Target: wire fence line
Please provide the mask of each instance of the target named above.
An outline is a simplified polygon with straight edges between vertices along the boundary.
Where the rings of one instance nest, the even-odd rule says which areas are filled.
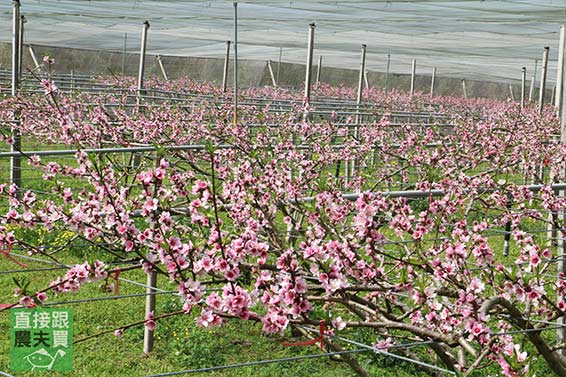
[[[0,271],[0,275],[12,274],[19,273],[32,273],[39,272],[52,271],[56,270],[69,269],[66,267],[60,266],[62,267],[37,268],[33,269],[24,269],[12,270]]]
[[[10,255],[16,257],[41,263],[56,265],[58,267],[35,269],[24,269],[0,271],[0,275],[19,273],[28,273],[41,271],[60,270],[71,268],[72,265],[65,264],[11,252]],[[45,248],[56,248],[91,247],[97,247],[101,245],[95,243],[94,244],[64,245],[60,246],[54,245],[46,245]],[[565,260],[566,256],[560,256],[552,258],[541,259],[540,263],[558,263]],[[396,241],[391,240],[383,242],[384,245],[394,245],[399,244],[414,243],[416,240],[402,240]],[[526,265],[530,262],[518,262],[511,265],[503,263],[496,263],[506,268],[512,268],[516,266]],[[148,285],[120,277],[119,279],[132,284],[147,288]],[[488,270],[496,268],[496,266],[471,267],[470,269],[475,271],[484,270]],[[426,239],[427,242],[442,241],[449,240],[449,237],[440,237],[438,238]],[[545,239],[559,240],[564,238],[556,237],[541,237]],[[395,252],[395,250],[390,250],[379,248],[379,250],[386,253]],[[109,246],[118,245],[118,243],[103,243],[102,246]],[[501,237],[497,234],[489,234],[485,237]],[[545,276],[555,278],[559,278],[559,276],[546,274]],[[116,261],[108,264],[120,264],[124,262]],[[19,250],[24,251],[27,249],[15,248],[11,250]],[[510,234],[513,232],[505,232],[501,231],[501,234]],[[473,262],[468,262],[472,265],[478,265]],[[548,232],[548,230],[540,230],[540,232]],[[536,274],[535,270],[529,273]],[[526,230],[527,234],[532,231]],[[159,290],[157,287],[153,289]],[[131,263],[128,267],[132,265]]]
[[[54,306],[72,304],[87,303],[92,302],[109,301],[123,299],[131,298],[152,296],[159,295],[165,295],[169,294],[174,295],[180,293],[177,291],[160,291],[156,292],[136,293],[132,294],[116,295],[100,297],[96,297],[90,298],[73,300],[56,302],[49,302],[42,305],[45,306]],[[154,286],[153,290],[157,290]]]
[[[304,110],[296,107],[301,104],[297,99],[285,100],[276,100],[272,99],[248,97],[238,104],[242,106],[267,106],[267,112],[274,113],[287,112],[295,110],[307,112],[312,115],[333,115],[334,111],[338,110],[340,116],[349,115],[368,116],[373,118],[386,115],[391,118],[428,119],[445,119],[449,117],[444,113],[433,112],[395,111],[384,111],[384,107],[373,106],[369,103],[353,104],[347,103],[330,105],[324,102],[319,102]],[[183,108],[190,108],[195,105],[206,104],[219,106],[224,105],[231,105],[231,101],[218,97],[209,97],[196,93],[191,97],[182,98],[176,97],[160,97],[143,94],[153,89],[144,89],[140,92],[136,90],[124,90],[129,93],[122,97],[126,102],[81,102],[76,104],[82,106],[95,106],[129,108],[136,108],[153,106],[168,102],[182,102],[175,107]],[[107,94],[109,90],[94,88],[90,88],[82,92],[90,94]],[[45,89],[33,89],[24,91],[29,94],[43,94]],[[147,103],[129,103],[128,99],[143,99]],[[59,93],[68,93],[73,92],[63,90],[59,87]]]
[[[41,250],[54,249],[66,249],[91,247],[96,248],[106,246],[118,246],[122,247],[121,243],[117,242],[112,243],[107,242],[103,243],[79,244],[72,243],[63,245],[51,244],[45,244],[40,246]],[[527,228],[521,229],[521,230],[538,238],[546,240],[551,240],[555,241],[560,240],[565,240],[566,238],[557,236],[555,237],[543,233],[548,233],[550,230],[531,230]],[[488,233],[482,233],[482,236],[488,238],[499,238],[506,235],[512,235],[514,231],[506,231],[494,229],[489,229]],[[380,245],[398,245],[413,244],[419,242],[419,241],[413,239],[397,240],[392,240],[390,239],[379,242]],[[431,238],[423,238],[420,242],[424,241],[428,242],[445,241],[450,241],[451,237],[435,237]],[[289,236],[291,238],[299,238],[302,236],[290,234],[288,231],[274,231],[273,234]],[[564,260],[562,258],[554,258],[550,259],[542,259],[542,262],[551,262]],[[348,226],[336,226],[335,228],[343,231],[352,228]],[[19,247],[12,247],[12,251],[27,251],[28,249]],[[23,270],[19,272],[29,272],[32,270]],[[453,224],[442,224],[446,226],[455,225]],[[117,264],[122,262],[110,262],[113,264]],[[224,229],[230,228],[225,225]],[[526,264],[529,262],[519,263],[522,264]],[[562,229],[556,229],[559,231]],[[389,250],[381,249],[385,251]]]
[[[216,150],[230,150],[239,148],[231,144],[217,144],[210,147],[203,144],[187,144],[185,145],[164,145],[159,147],[151,146],[108,147],[100,148],[70,149],[39,150],[8,152],[0,152],[0,158],[28,156],[65,156],[74,155],[78,153],[93,154],[99,155],[104,154],[135,153],[155,152],[159,150],[176,151],[208,151],[211,147]],[[296,145],[292,148],[299,150],[312,150],[312,145]],[[332,149],[338,149],[353,148],[347,145],[333,144]],[[437,147],[446,145],[441,143],[429,143],[422,146],[425,147]],[[388,147],[399,148],[401,144],[387,144]],[[372,149],[380,148],[385,145],[372,146]],[[264,149],[271,150],[269,146]]]
[[[125,298],[151,295],[154,294],[169,294],[178,293],[178,291],[169,291],[121,277],[118,277],[119,280],[138,286],[152,289],[156,293],[143,293],[139,294],[121,295]],[[15,253],[11,253],[10,255],[21,258],[30,260],[41,263],[52,264],[58,265],[60,267],[50,268],[46,270],[65,269],[70,268],[73,266],[47,260],[31,257]],[[75,302],[85,302],[117,299],[114,297],[105,297],[103,298],[98,298],[79,300]],[[566,327],[566,324],[562,324],[554,322],[535,320],[529,319],[529,321],[543,323],[560,327]],[[540,261],[542,263],[553,263],[565,260],[566,256],[555,258]],[[465,309],[469,309],[471,308],[446,302],[445,305]],[[30,270],[12,270],[0,272],[0,274],[4,273],[27,272]],[[398,292],[389,292],[400,297],[409,298],[408,295]],[[305,276],[305,278],[316,280],[316,277],[312,276]],[[206,289],[209,291],[220,291],[223,289],[219,288],[217,289]],[[546,329],[536,329],[533,331],[541,331]],[[57,305],[60,303],[51,303],[51,305]],[[558,278],[560,277],[551,275],[553,277]],[[46,269],[37,269],[41,271]],[[505,267],[513,267],[511,266],[504,266]]]
[[[10,255],[42,263],[55,264],[61,266],[59,267],[34,269],[25,269],[0,271],[0,275],[4,274],[19,273],[24,273],[40,271],[58,270],[71,268],[71,265],[65,265],[55,262],[31,257],[15,253],[11,253]],[[542,259],[540,263],[557,263],[566,260],[566,256],[547,259]],[[145,288],[150,288],[148,285],[132,280],[121,277],[119,277],[119,280]],[[525,265],[530,262],[523,262],[521,263],[515,263],[512,265],[498,264],[506,268],[511,268],[518,265]],[[487,270],[496,268],[496,266],[488,266],[486,267],[482,267],[470,268],[470,270]],[[154,290],[160,293],[169,293],[172,291],[168,291],[154,287],[150,287]],[[468,307],[447,303],[446,301],[445,305],[467,309],[471,309]],[[408,296],[398,292],[389,292],[402,297],[408,298]],[[560,277],[556,275],[546,274],[544,275],[549,277],[559,279]],[[305,279],[317,280],[317,278],[313,276],[304,276]],[[218,288],[219,289],[206,289],[209,291],[219,291],[222,289]],[[478,265],[472,262],[471,265]],[[544,324],[549,322],[540,322]],[[388,250],[384,250],[385,252],[389,252]],[[551,324],[558,324],[556,323],[548,323]]]
[[[355,350],[350,350],[331,352],[308,355],[283,358],[274,359],[270,359],[227,365],[203,368],[195,369],[191,369],[173,372],[169,372],[147,375],[144,377],[162,377],[196,373],[209,372],[222,370],[239,368],[277,363],[296,361],[326,357],[366,352],[370,351],[367,349],[353,349]]]
[[[40,263],[55,265],[60,267],[69,269],[74,266],[54,261],[51,261],[33,257],[28,256],[15,253],[10,253],[10,255],[16,257],[29,260]],[[167,291],[132,280],[121,277],[118,277],[118,280],[142,287],[148,289],[148,288],[162,293],[167,292]]]
[[[450,374],[455,374],[446,369],[422,361],[388,352],[373,346],[336,336],[331,337],[361,348],[351,351],[345,351],[287,358],[263,360],[245,363],[188,370],[151,375],[152,376],[162,376],[186,374],[236,368],[273,363],[293,361],[298,361],[304,359],[314,358],[351,353],[359,353],[372,351],[387,357],[391,357],[427,368]],[[49,303],[44,306],[50,306],[83,303],[139,297],[162,294],[174,294],[179,292],[159,290],[159,292],[134,294],[92,298]],[[515,330],[493,333],[492,336],[500,336],[554,330],[566,327],[566,325],[554,324],[550,322],[544,322],[546,324],[553,325],[540,328],[532,329]],[[406,344],[393,345],[387,349],[396,349],[413,347],[435,343],[431,341],[424,341]],[[50,263],[57,264],[57,262],[49,261],[22,255],[16,255],[18,256],[45,263]],[[121,279],[147,288],[149,286],[136,282],[130,281],[126,279]],[[66,268],[71,266],[65,265],[57,268]],[[542,323],[545,321],[532,321]],[[157,291],[157,288],[150,287]],[[310,329],[313,332],[318,330]]]
[[[70,94],[76,92],[84,92],[96,94],[115,93],[125,93],[131,97],[138,97],[150,99],[175,100],[204,99],[213,100],[218,103],[228,103],[227,98],[225,94],[220,95],[208,94],[197,92],[185,92],[165,90],[157,88],[145,88],[141,90],[133,87],[120,87],[115,84],[102,82],[95,77],[54,74],[47,76],[43,75],[41,76],[51,78],[58,86],[58,91],[63,93]],[[374,104],[370,102],[362,102],[361,104],[353,100],[319,96],[318,98],[310,101],[311,106],[329,105],[340,106],[349,106],[355,109],[361,106],[366,107],[380,108],[380,106],[370,106]],[[244,100],[238,104],[260,104],[264,103],[282,105],[300,104],[302,100],[295,98],[286,99],[282,98],[272,98],[257,96],[253,97],[244,95],[240,97]],[[24,74],[21,81],[23,91],[26,93],[44,93],[44,89],[40,83],[37,75],[32,75]],[[0,76],[7,79],[11,76],[11,72],[5,71],[1,71]],[[156,93],[169,95],[166,97],[147,94],[150,93]],[[439,106],[433,103],[427,105],[432,108]],[[445,115],[441,112],[435,112],[439,115]]]
[[[356,346],[363,349],[387,356],[428,368],[453,375],[457,375],[454,372],[419,360],[391,353],[380,348],[355,341],[339,336],[332,334],[327,334],[328,337],[334,339]],[[436,343],[432,341],[421,341],[417,342],[397,345],[395,349],[408,348]],[[320,329],[314,329],[308,326],[300,326],[301,328],[310,332],[319,333]]]
[[[300,356],[285,358],[256,361],[244,363],[197,369],[174,372],[170,372],[163,374],[150,375],[154,377],[161,376],[167,376],[176,375],[227,369],[239,368],[248,366],[263,365],[273,363],[296,361],[324,357],[348,354],[364,352],[368,352],[368,349],[359,349],[357,350],[353,350],[325,353],[313,355]],[[145,297],[151,295],[174,294],[178,294],[178,291],[165,291],[154,287],[150,287],[157,292],[151,292],[134,294],[118,295],[103,297],[98,297],[83,299],[47,303],[43,306],[52,306],[105,301],[138,297]],[[21,255],[13,254],[20,257],[25,257],[37,262],[37,261],[45,263],[57,263]],[[139,285],[147,287],[149,286],[125,279],[119,279]],[[55,267],[58,268],[67,268],[68,266],[63,267]]]

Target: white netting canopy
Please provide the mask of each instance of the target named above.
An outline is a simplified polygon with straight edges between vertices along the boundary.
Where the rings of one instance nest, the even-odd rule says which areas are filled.
[[[446,1],[261,1],[239,2],[239,57],[244,59],[277,60],[282,47],[282,61],[301,63],[305,61],[308,24],[313,21],[317,24],[315,40],[315,57],[323,55],[323,65],[350,68],[358,67],[361,42],[368,45],[367,68],[373,71],[385,71],[387,53],[391,55],[391,72],[409,73],[412,58],[417,58],[417,73],[428,74],[434,66],[438,68],[438,75],[466,78],[503,81],[520,79],[521,66],[527,66],[528,76],[532,75],[535,59],[541,60],[544,45],[550,47],[549,80],[555,78],[559,24],[566,21],[566,0]],[[25,43],[94,49],[122,51],[127,32],[127,51],[134,52],[138,50],[142,22],[147,18],[151,23],[148,48],[150,53],[168,55],[222,57],[225,51],[225,41],[232,38],[234,5],[228,1],[122,0],[22,0],[21,12],[27,17]],[[0,6],[0,41],[9,41],[11,37],[11,1],[1,1]]]

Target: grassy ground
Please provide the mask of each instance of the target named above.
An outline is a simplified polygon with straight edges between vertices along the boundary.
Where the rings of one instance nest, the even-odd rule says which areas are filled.
[[[164,320],[158,324],[155,341],[155,350],[149,356],[142,353],[143,328],[133,328],[126,331],[122,339],[117,339],[111,333],[75,345],[74,370],[67,373],[52,373],[56,375],[81,376],[136,376],[269,359],[273,359],[320,353],[316,347],[284,347],[280,344],[283,339],[277,336],[265,336],[261,334],[261,325],[237,321],[227,322],[226,326],[209,330],[198,328],[194,323],[194,318],[184,315]],[[74,304],[65,304],[60,307],[73,308],[75,340],[110,329],[141,320],[144,316],[144,297]],[[348,376],[353,374],[346,364],[324,358],[272,364],[205,373],[210,376]],[[21,268],[5,258],[0,258],[0,303],[13,303],[15,299],[12,294],[14,286],[13,277],[31,280],[31,287],[37,289],[43,287],[60,272],[10,273],[8,271]],[[364,366],[378,376],[410,376],[419,375],[412,365],[368,353],[356,356]],[[0,315],[0,347],[3,351],[0,355],[0,371],[8,371],[9,347],[9,311],[2,311]],[[108,293],[94,283],[85,286],[80,292],[50,298],[51,303],[95,297],[112,297],[113,293]],[[157,297],[157,313],[164,313],[178,308],[179,303],[176,297],[161,295]],[[123,282],[120,285],[120,294],[142,293],[144,288]],[[145,277],[138,271],[122,273],[125,278],[143,282]],[[27,261],[29,268],[45,268],[44,264]],[[164,281],[159,281],[158,286],[163,289],[170,289]],[[16,373],[17,376],[31,376],[37,373]]]
[[[105,335],[77,344],[75,348],[74,371],[61,375],[76,376],[136,376],[241,363],[251,361],[282,358],[320,353],[315,346],[295,348],[282,347],[282,337],[262,335],[260,325],[238,321],[228,322],[223,327],[207,330],[196,327],[192,316],[179,316],[161,321],[156,332],[155,351],[148,355],[142,353],[143,327],[127,330],[121,340],[110,334]],[[61,305],[74,310],[74,326],[75,340],[142,320],[144,316],[144,297]],[[211,376],[330,376],[349,376],[354,375],[346,364],[324,358],[271,364],[206,373]],[[0,256],[0,303],[13,303],[14,278],[30,280],[32,290],[42,289],[59,274],[63,274],[65,270],[33,273],[9,273],[19,267],[12,262]],[[421,374],[412,364],[404,363],[394,359],[368,353],[355,356],[362,365],[375,376],[417,376]],[[0,350],[0,371],[8,372],[9,336],[9,321],[8,310],[0,313]],[[51,302],[75,300],[96,297],[110,298],[113,294],[99,288],[98,284],[88,284],[79,293],[50,298]],[[26,170],[30,167],[24,161],[24,176],[31,188],[48,191],[53,183],[44,181],[37,169]],[[161,294],[157,299],[157,314],[177,310],[179,305],[178,298]],[[83,250],[78,249],[67,253],[65,260],[70,263],[78,263],[93,255]],[[378,340],[372,333],[350,332],[345,337],[359,340],[367,344]],[[123,282],[120,286],[120,294],[143,293],[144,288]],[[139,271],[124,272],[121,276],[140,282],[145,282],[145,276]],[[538,376],[550,375],[548,369],[539,359],[533,366]],[[29,234],[39,243],[53,241],[54,234]],[[502,251],[502,236],[490,239],[494,250]],[[6,159],[0,162],[0,180],[7,181]],[[157,283],[161,289],[175,290],[162,279]],[[29,268],[45,268],[45,264],[30,262]],[[491,370],[478,372],[477,376],[497,375]],[[422,356],[426,353],[425,349],[414,350]],[[69,163],[63,157],[52,160]],[[511,257],[506,261],[507,265],[516,258]],[[16,375],[29,376],[33,373],[22,373]],[[544,332],[548,336],[553,337],[552,332]],[[516,250],[512,249],[511,254],[517,256]],[[5,207],[7,203],[0,203],[0,208]],[[485,214],[474,214],[480,218]]]
[[[243,323],[239,321],[226,322],[224,326],[210,330],[198,328],[190,315],[161,320],[156,333],[154,353],[143,355],[143,327],[128,329],[121,340],[110,334],[104,335],[75,345],[74,371],[60,375],[97,376],[135,376],[240,363],[259,360],[283,358],[321,353],[317,346],[303,347],[283,347],[281,337],[262,335],[260,324]],[[142,320],[144,316],[144,296],[124,299],[60,305],[74,310],[74,328],[75,340]],[[346,376],[354,375],[346,364],[325,358],[269,364],[207,373],[212,376]],[[4,258],[0,258],[0,303],[13,303],[14,278],[30,280],[32,291],[41,289],[66,270],[27,273],[9,273],[20,266]],[[417,372],[412,365],[381,357],[370,353],[356,356],[366,368],[381,376],[414,376]],[[0,346],[3,351],[0,355],[0,371],[8,371],[9,347],[9,311],[2,311],[0,315]],[[40,169],[32,168],[23,160],[25,186],[45,192],[49,192],[54,183],[42,179]],[[112,293],[108,293],[96,284],[88,284],[79,293],[50,298],[50,302],[69,301],[95,297],[112,297]],[[36,245],[53,243],[62,244],[60,236],[38,229],[32,231],[18,230]],[[169,295],[159,295],[157,299],[157,314],[179,309],[179,300]],[[66,253],[64,260],[71,264],[93,259],[95,255],[92,250],[75,249]],[[120,286],[120,294],[143,293],[145,288],[122,282]],[[145,282],[145,276],[139,271],[130,271],[120,276],[140,282]],[[0,161],[1,170],[0,176],[4,182],[9,180],[8,158]],[[161,289],[176,290],[161,278],[158,284]],[[41,263],[26,262],[30,268],[44,268],[49,266]],[[71,161],[65,157],[48,159],[67,164]],[[26,142],[26,149],[47,148]],[[7,210],[7,203],[0,203],[2,210]],[[35,373],[17,373],[22,376],[31,375]]]

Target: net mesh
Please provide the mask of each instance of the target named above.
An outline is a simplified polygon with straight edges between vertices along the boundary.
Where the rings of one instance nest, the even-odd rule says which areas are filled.
[[[261,1],[239,2],[239,58],[255,60],[278,59],[281,47],[283,62],[304,63],[306,54],[307,24],[313,21],[317,22],[315,56],[323,55],[323,65],[347,68],[359,67],[360,43],[368,44],[367,67],[370,71],[385,71],[387,54],[391,55],[390,71],[394,73],[410,73],[412,58],[417,59],[417,74],[427,74],[436,66],[440,76],[497,81],[515,81],[521,78],[521,66],[526,66],[529,79],[533,72],[535,59],[541,60],[544,46],[551,46],[548,75],[549,81],[555,79],[559,25],[566,17],[566,0],[513,1],[342,1],[338,2],[320,1],[299,2],[293,1]],[[147,18],[151,23],[147,52],[155,54],[185,56],[222,57],[225,51],[225,41],[232,38],[233,6],[228,1],[118,0],[67,1],[63,0],[23,0],[21,11],[26,17],[26,43],[93,49],[122,51],[127,33],[126,47],[129,52],[137,52],[141,36],[141,23]],[[0,4],[0,41],[11,41],[11,3],[3,0]]]

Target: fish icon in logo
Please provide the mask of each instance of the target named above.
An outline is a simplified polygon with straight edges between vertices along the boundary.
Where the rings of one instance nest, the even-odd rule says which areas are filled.
[[[62,350],[58,350],[53,357],[47,350],[43,348],[38,350],[37,350],[30,354],[24,357],[32,366],[32,372],[36,369],[42,369],[51,370],[54,364],[57,357],[64,357],[66,353]]]

